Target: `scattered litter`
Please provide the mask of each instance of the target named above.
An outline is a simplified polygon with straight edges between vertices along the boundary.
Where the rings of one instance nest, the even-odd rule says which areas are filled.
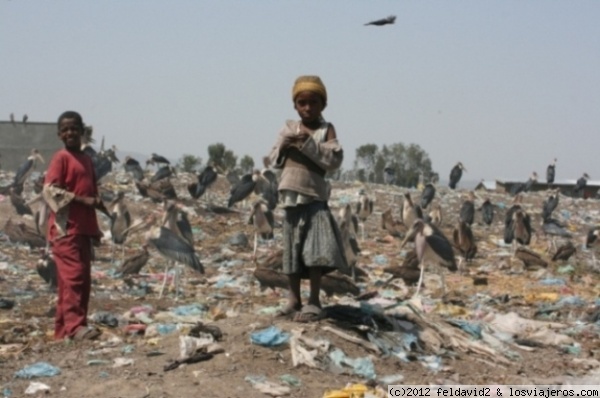
[[[27,366],[20,370],[15,373],[15,377],[20,378],[28,379],[38,377],[52,377],[60,374],[61,372],[59,368],[52,365],[46,362],[40,362]]]
[[[252,332],[250,339],[253,344],[255,344],[267,347],[274,347],[288,342],[290,337],[289,333],[284,332],[275,326],[271,326],[267,328],[253,333]]]
[[[25,394],[29,395],[33,395],[38,393],[39,392],[46,392],[50,391],[50,386],[40,382],[31,382],[25,391]]]

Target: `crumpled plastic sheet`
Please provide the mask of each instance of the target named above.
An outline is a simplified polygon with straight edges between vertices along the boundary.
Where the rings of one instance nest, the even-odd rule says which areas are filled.
[[[341,368],[345,365],[353,369],[353,373],[364,377],[370,379],[375,379],[376,375],[374,365],[372,359],[369,357],[351,358],[347,357],[345,353],[339,349],[336,349],[329,353],[329,357],[336,366]]]
[[[540,343],[540,344],[557,346],[574,344],[574,340],[567,335],[555,332],[553,329],[563,329],[566,325],[559,323],[548,322],[526,319],[513,312],[503,314],[489,314],[485,319],[488,325],[496,330]]]
[[[193,303],[195,304],[184,305],[176,307],[171,309],[171,312],[178,316],[184,316],[203,315],[207,311],[207,307],[197,303]]]
[[[282,331],[275,326],[271,326],[267,328],[253,333],[252,333],[250,337],[251,343],[267,347],[273,347],[278,346],[284,344],[288,342],[290,338],[290,334]]]
[[[558,278],[546,278],[541,280],[538,282],[542,285],[551,286],[561,286],[566,285],[566,283],[564,279]]]
[[[59,368],[50,364],[46,362],[37,362],[37,363],[27,366],[20,370],[15,373],[15,377],[20,378],[28,379],[38,377],[51,377],[61,374],[60,368]]]
[[[453,325],[458,327],[472,336],[478,339],[482,339],[482,330],[481,325],[471,322],[459,319],[448,319],[447,322]]]

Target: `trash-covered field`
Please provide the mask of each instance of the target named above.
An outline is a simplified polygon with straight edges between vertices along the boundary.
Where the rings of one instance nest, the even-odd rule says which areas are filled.
[[[276,254],[280,246],[282,209],[275,209],[275,242],[259,241],[256,263],[253,259],[254,226],[247,222],[253,197],[225,212],[231,184],[222,175],[199,200],[191,199],[186,187],[195,177],[181,172],[172,179],[180,205],[192,225],[194,248],[206,271],[204,275],[181,265],[167,269],[167,261],[150,247],[150,259],[137,274],[121,275],[122,261],[143,252],[144,233],[128,236],[124,249],[112,247],[107,216],[97,213],[106,235],[94,261],[90,322],[104,331],[98,340],[82,342],[53,342],[53,308],[57,296],[36,270],[41,250],[10,239],[5,225],[24,223],[35,231],[32,215],[18,216],[7,194],[0,198],[0,386],[5,397],[52,395],[66,397],[253,397],[276,396],[305,397],[350,397],[350,392],[337,392],[350,383],[365,396],[382,396],[387,384],[597,384],[600,379],[600,265],[593,264],[593,249],[584,247],[589,228],[600,223],[600,201],[561,197],[553,215],[572,237],[555,237],[543,233],[541,213],[546,192],[525,192],[522,206],[531,218],[534,231],[528,250],[539,258],[534,264],[513,256],[511,245],[504,244],[504,217],[514,198],[504,193],[476,191],[476,209],[488,198],[495,206],[495,217],[491,226],[484,225],[477,211],[472,228],[478,250],[472,262],[461,261],[457,273],[444,270],[446,290],[443,295],[436,265],[427,265],[422,292],[413,298],[415,286],[407,286],[401,278],[390,280],[394,267],[399,267],[412,249],[412,242],[399,249],[407,228],[400,223],[405,189],[389,186],[334,182],[330,206],[335,214],[348,203],[355,207],[360,189],[374,200],[374,212],[365,220],[363,241],[361,229],[354,233],[359,244],[357,294],[349,277],[334,283],[336,292],[328,296],[323,292],[324,319],[306,324],[274,316],[285,303],[286,290],[261,287],[253,274],[257,267],[268,267],[277,277]],[[106,197],[123,190],[125,203],[135,220],[162,210],[164,206],[140,195],[129,175],[118,170],[101,181]],[[442,209],[441,229],[451,242],[466,191],[438,187],[433,203]],[[577,251],[567,260],[552,260],[555,250],[569,240]],[[382,228],[381,216],[388,208],[396,221],[394,236]],[[25,185],[24,200],[33,198],[32,186]],[[9,183],[11,175],[2,175],[0,186]],[[410,190],[416,204],[422,192]]]

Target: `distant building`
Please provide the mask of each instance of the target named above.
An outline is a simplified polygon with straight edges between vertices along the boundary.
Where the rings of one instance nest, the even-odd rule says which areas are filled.
[[[562,194],[569,196],[574,196],[574,189],[577,179],[565,180],[556,181],[549,187],[546,181],[538,181],[532,185],[531,191],[544,191],[550,188],[555,189],[559,189]],[[592,198],[597,197],[600,187],[600,181],[588,180],[583,195],[584,198]],[[496,186],[496,191],[501,192],[509,193],[515,185],[526,181],[512,181],[496,180],[495,184]]]
[[[33,122],[29,121],[27,123],[6,121],[0,121],[0,169],[10,171],[16,171],[29,155],[32,149],[36,147],[46,161],[46,165],[38,165],[38,171],[42,171],[46,169],[48,163],[54,153],[59,149],[63,147],[62,142],[58,139],[56,123]]]
[[[496,190],[497,188],[496,181],[488,180],[482,180],[475,186],[474,190],[497,191]]]

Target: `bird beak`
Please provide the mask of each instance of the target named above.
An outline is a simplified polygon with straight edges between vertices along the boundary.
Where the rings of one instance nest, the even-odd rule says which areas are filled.
[[[123,235],[125,233],[133,233],[137,232],[142,229],[146,226],[146,221],[143,219],[139,219],[133,222],[128,228],[123,231]]]
[[[403,241],[401,242],[400,249],[403,249],[407,242],[413,240],[415,235],[415,231],[412,227],[407,233]]]
[[[38,153],[35,155],[36,157],[40,162],[45,164],[45,160],[44,159],[41,155],[41,154]]]

